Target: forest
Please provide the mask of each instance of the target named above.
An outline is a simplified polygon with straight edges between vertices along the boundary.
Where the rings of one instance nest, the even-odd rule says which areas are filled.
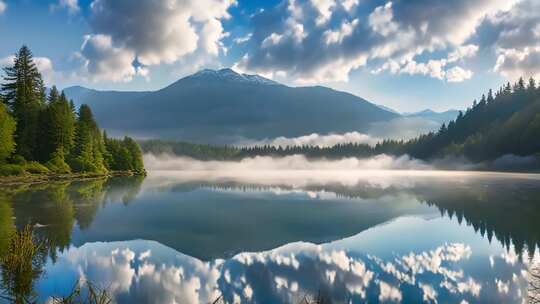
[[[135,174],[145,174],[141,151],[136,141],[129,137],[118,139],[108,137],[106,133],[100,130],[89,106],[82,104],[77,111],[73,101],[68,101],[65,95],[54,86],[47,90],[42,77],[33,59],[33,55],[28,47],[23,46],[15,56],[12,66],[4,67],[4,76],[0,88],[0,176],[8,176],[34,174],[56,174],[85,173],[106,174],[110,172],[120,171]]]
[[[530,156],[538,158],[540,151],[540,88],[532,77],[527,81],[521,78],[513,85],[507,83],[496,91],[490,90],[464,112],[460,111],[457,118],[447,124],[443,124],[437,132],[431,132],[410,140],[384,140],[373,146],[355,143],[341,144],[329,147],[309,146],[254,146],[248,147],[216,146],[157,140],[143,141],[141,145],[143,151],[156,154],[165,153],[186,156],[203,160],[213,159],[220,160],[236,160],[248,157],[267,155],[272,156],[283,156],[297,154],[302,154],[310,158],[326,158],[333,159],[347,157],[367,157],[379,154],[398,155],[406,155],[427,161],[449,157],[464,158],[474,162],[489,162],[505,155]]]

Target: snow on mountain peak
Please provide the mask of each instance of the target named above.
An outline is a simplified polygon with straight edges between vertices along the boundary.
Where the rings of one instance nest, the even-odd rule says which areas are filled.
[[[225,68],[219,70],[205,69],[185,78],[190,79],[194,79],[208,81],[213,81],[217,80],[222,81],[244,83],[248,84],[269,85],[280,85],[276,82],[258,75],[240,74],[229,68]]]

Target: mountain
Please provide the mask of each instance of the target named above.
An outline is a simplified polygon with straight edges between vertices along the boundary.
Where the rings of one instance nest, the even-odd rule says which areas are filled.
[[[186,77],[160,90],[151,92],[135,92],[101,91],[78,87],[65,88],[66,95],[74,100],[76,104],[86,103],[91,106],[100,125],[114,134],[126,133],[142,138],[162,138],[211,143],[228,143],[241,139],[259,139],[283,136],[291,137],[314,133],[326,134],[353,131],[366,131],[373,122],[386,121],[400,116],[383,109],[359,97],[346,93],[319,86],[309,87],[290,87],[257,75],[240,74],[230,69],[212,70],[207,69]]]
[[[448,124],[451,120],[455,120],[459,113],[459,111],[457,110],[449,110],[442,112],[436,112],[430,109],[426,109],[418,112],[408,113],[404,113],[403,115],[407,117],[417,117],[424,118],[428,120],[434,121],[440,124],[444,124],[442,123]]]
[[[386,111],[394,113],[399,115],[401,114],[397,111],[389,107],[379,104],[374,104],[378,107]]]

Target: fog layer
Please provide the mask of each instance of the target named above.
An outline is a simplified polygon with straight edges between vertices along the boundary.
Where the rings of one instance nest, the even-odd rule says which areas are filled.
[[[144,159],[146,168],[150,170],[163,170],[208,171],[218,171],[222,170],[235,171],[300,170],[411,170],[428,170],[434,168],[423,161],[413,159],[408,156],[393,157],[383,154],[368,158],[345,158],[337,160],[329,160],[325,159],[311,160],[302,155],[296,155],[281,157],[258,156],[250,158],[245,158],[239,161],[201,161],[186,157],[179,157],[167,155],[161,155],[145,154]]]

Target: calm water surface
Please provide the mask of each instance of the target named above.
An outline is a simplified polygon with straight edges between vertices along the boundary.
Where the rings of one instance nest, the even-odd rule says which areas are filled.
[[[211,303],[217,299],[230,303],[298,303],[305,297],[320,296],[330,303],[398,302],[409,303],[528,303],[540,272],[540,176],[500,174],[427,172],[342,172],[284,171],[225,174],[214,172],[164,172],[151,172],[146,179],[127,177],[89,181],[6,188],[0,188],[0,250],[6,250],[11,232],[30,223],[36,225],[36,233],[47,242],[47,255],[41,274],[32,280],[33,290],[29,295],[39,302],[47,302],[52,296],[67,295],[78,280],[86,280],[109,291],[118,303]],[[14,288],[3,280],[2,295],[7,298]]]

